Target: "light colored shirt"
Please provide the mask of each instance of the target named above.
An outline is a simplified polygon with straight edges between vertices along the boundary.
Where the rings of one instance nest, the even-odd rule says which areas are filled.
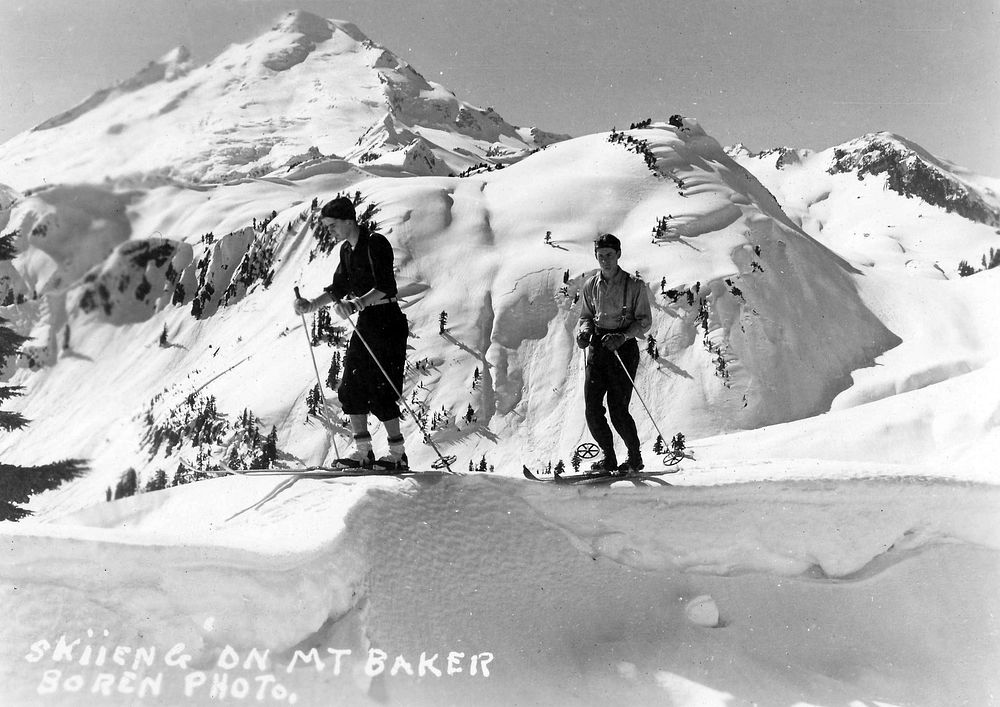
[[[595,327],[605,330],[619,331],[629,338],[641,338],[651,329],[652,320],[648,289],[642,281],[629,276],[625,271],[620,268],[610,279],[605,279],[599,271],[584,283],[582,291],[582,307],[579,323],[579,331],[594,331]]]

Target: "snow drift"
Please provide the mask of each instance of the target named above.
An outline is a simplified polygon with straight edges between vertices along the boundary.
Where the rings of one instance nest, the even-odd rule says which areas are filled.
[[[275,479],[223,478],[96,508],[43,527],[7,530],[2,564],[7,614],[2,636],[5,698],[17,704],[78,704],[84,695],[114,704],[131,704],[141,689],[143,704],[196,703],[325,704],[333,693],[345,704],[793,704],[987,704],[995,690],[998,536],[995,525],[996,488],[925,479],[853,479],[640,488],[624,482],[607,489],[567,489],[501,478],[428,475],[424,478],[285,482]],[[705,621],[707,601],[718,620]]]

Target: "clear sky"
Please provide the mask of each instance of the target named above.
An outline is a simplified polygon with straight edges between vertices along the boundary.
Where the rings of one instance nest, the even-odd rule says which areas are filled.
[[[992,177],[1000,175],[1000,0],[624,0],[389,0],[0,0],[0,142],[130,75],[179,44],[188,47],[197,63],[206,62],[232,43],[246,41],[270,27],[286,11],[299,8],[357,24],[368,36],[405,59],[427,78],[440,83],[471,104],[494,107],[508,122],[577,135],[608,130],[647,118],[664,119],[675,112],[695,118],[724,145],[742,141],[753,151],[776,146],[822,149],[873,131],[888,130],[915,141],[936,155]]]

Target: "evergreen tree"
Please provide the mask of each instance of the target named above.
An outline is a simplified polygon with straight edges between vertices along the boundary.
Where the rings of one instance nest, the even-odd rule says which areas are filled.
[[[138,480],[135,468],[129,468],[122,476],[117,484],[114,496],[115,499],[126,498],[135,495],[138,489]]]
[[[272,429],[263,443],[260,464],[261,468],[271,468],[278,455],[277,440],[277,433],[276,426],[272,426]]]
[[[651,334],[647,336],[647,342],[646,351],[649,356],[655,360],[659,358],[659,352],[656,346],[656,340]]]
[[[166,324],[164,324],[163,329],[160,336],[159,343],[160,347],[166,348],[169,344],[168,339],[168,330]]]
[[[323,415],[322,404],[322,392],[318,385],[313,385],[307,397],[307,407],[309,415],[319,417]]]
[[[658,434],[652,448],[654,454],[660,455],[664,453],[664,441],[661,435]]]
[[[170,481],[169,487],[174,487],[179,486],[189,482],[188,478],[189,474],[188,470],[183,464],[179,463]]]
[[[15,238],[19,235],[19,230],[15,230],[0,236],[0,260],[6,261],[14,259],[18,254],[15,242]]]
[[[144,491],[147,492],[162,490],[166,488],[168,482],[166,472],[162,469],[158,469],[145,485]]]
[[[68,459],[59,462],[30,467],[0,463],[0,520],[18,520],[32,513],[20,505],[26,503],[33,494],[55,488],[66,481],[80,476],[87,468],[82,460]],[[16,353],[27,338],[18,334],[5,325],[7,320],[0,318],[0,368],[4,365],[7,359]],[[19,413],[0,409],[0,430],[8,432],[19,430],[28,424],[28,420]],[[0,236],[0,259],[8,259],[14,251],[12,242],[13,233]],[[0,386],[0,404],[23,393],[23,386]]]
[[[981,259],[982,269],[983,271],[1000,266],[1000,251],[997,250],[991,247],[988,256],[984,254]],[[970,269],[972,271],[967,274],[972,274],[977,271]],[[962,262],[968,267],[968,264],[963,261]],[[961,271],[961,264],[960,266],[960,273]]]
[[[442,311],[439,316],[439,334],[444,335],[448,318],[448,315],[446,311]]]
[[[557,463],[555,467],[554,471],[556,475],[562,475],[565,471],[565,464],[561,458]]]
[[[64,460],[57,463],[28,467],[0,463],[0,520],[18,521],[32,513],[20,505],[28,502],[30,497],[42,491],[53,489],[65,482],[81,475],[87,468],[81,460]]]
[[[334,352],[328,374],[326,384],[332,390],[336,390],[341,372],[342,366],[341,357],[339,352]]]

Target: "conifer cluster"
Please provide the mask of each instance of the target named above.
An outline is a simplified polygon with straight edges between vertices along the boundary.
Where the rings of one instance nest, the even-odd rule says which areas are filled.
[[[0,520],[18,521],[32,513],[22,506],[34,495],[42,491],[56,488],[64,482],[79,476],[88,468],[83,460],[69,459],[44,465],[26,467],[0,461]],[[9,327],[6,319],[0,318],[0,369],[5,368],[9,358],[17,354],[21,346],[28,338],[17,333]],[[11,432],[25,427],[29,422],[21,413],[0,409],[0,431]],[[0,236],[0,260],[10,260],[17,255],[14,245],[15,232]],[[24,392],[22,386],[0,385],[0,405]]]
[[[984,254],[981,261],[982,267],[978,270],[974,268],[965,260],[960,261],[958,268],[958,272],[960,276],[965,277],[1000,266],[1000,251],[991,247],[988,256]]]
[[[619,132],[613,128],[609,134],[608,141],[613,144],[622,144],[630,151],[635,153],[643,157],[648,168],[656,175],[663,176],[657,167],[657,159],[650,148],[648,141],[636,138],[624,132]]]

